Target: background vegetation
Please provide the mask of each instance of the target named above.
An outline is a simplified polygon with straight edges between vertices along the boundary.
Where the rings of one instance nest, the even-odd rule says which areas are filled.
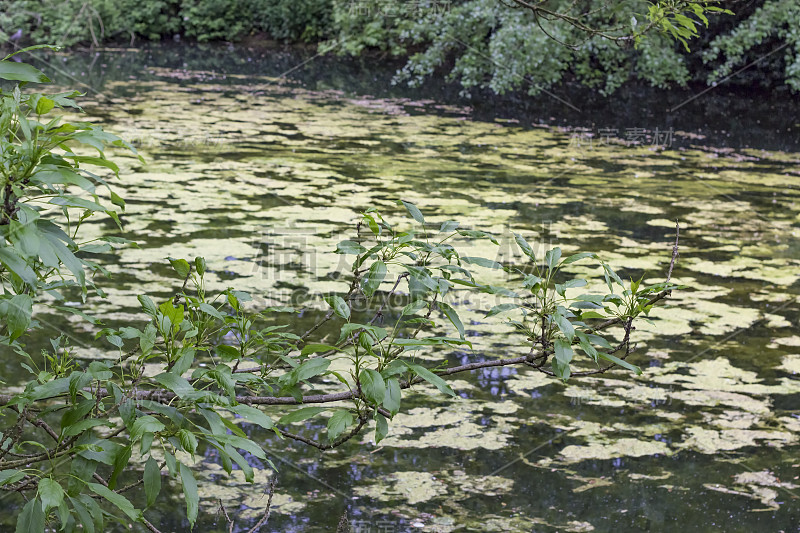
[[[396,81],[416,84],[438,70],[466,88],[483,87],[498,93],[522,89],[533,92],[570,80],[610,95],[628,80],[638,80],[660,88],[693,83],[712,84],[752,62],[758,62],[731,82],[751,86],[800,88],[800,4],[794,0],[727,1],[724,6],[736,15],[708,13],[708,26],[690,53],[680,37],[666,28],[634,46],[623,46],[560,19],[552,20],[516,4],[490,0],[470,0],[406,2],[399,0],[158,0],[69,0],[62,2],[0,1],[0,36],[28,44],[39,42],[80,46],[187,38],[199,41],[253,42],[252,36],[282,41],[331,44],[339,53],[357,55],[374,52],[407,59]],[[619,27],[629,33],[645,27],[653,5],[645,1],[615,2],[615,7],[578,16],[587,26]],[[547,2],[556,11],[569,9],[571,2]],[[693,25],[704,25],[703,16],[690,16]],[[683,20],[673,19],[679,29]]]

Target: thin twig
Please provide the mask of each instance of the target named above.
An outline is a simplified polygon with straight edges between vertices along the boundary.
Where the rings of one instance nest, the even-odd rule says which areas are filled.
[[[153,533],[163,533],[158,529],[150,522],[145,518],[144,519],[143,515],[141,519],[143,524],[147,527],[147,529]]]
[[[235,524],[233,520],[229,516],[223,504],[221,499],[218,499],[219,505],[219,510],[217,514],[221,513],[225,516],[226,521],[229,525],[229,530],[228,528],[229,533],[232,533]]]
[[[380,307],[375,314],[368,324],[370,325],[374,324],[377,319],[382,316],[383,311],[387,305],[390,299],[399,285],[401,281],[409,276],[409,273],[406,272],[399,275],[395,283],[390,292],[386,294]]]
[[[322,444],[322,443],[306,437],[288,432],[279,428],[276,428],[283,436],[303,443],[323,451],[335,448],[343,444],[359,434],[362,429],[366,424],[368,420],[365,415],[359,418],[359,424],[354,427],[351,431],[332,442],[327,444]]]
[[[275,487],[277,480],[277,475],[273,474],[270,480],[269,489],[269,495],[267,505],[264,513],[262,517],[247,533],[256,533],[260,528],[262,526],[266,524],[270,516],[271,510],[271,505],[273,497],[275,491]]]
[[[680,229],[678,221],[676,221],[676,237],[671,260],[667,274],[666,279],[667,283],[670,281],[673,269],[678,256],[679,246],[679,231]]]

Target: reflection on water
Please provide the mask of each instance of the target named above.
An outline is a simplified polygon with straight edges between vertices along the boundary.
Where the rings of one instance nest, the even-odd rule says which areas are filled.
[[[797,528],[800,338],[797,334],[800,218],[799,153],[762,150],[785,141],[780,135],[728,149],[675,133],[681,144],[664,149],[612,139],[592,143],[568,130],[523,127],[507,120],[473,120],[482,114],[445,94],[429,100],[381,88],[388,76],[326,61],[308,64],[299,80],[276,79],[296,58],[275,52],[270,61],[248,61],[239,54],[208,54],[206,66],[188,66],[191,48],[156,53],[104,53],[81,71],[104,94],[85,106],[94,120],[139,145],[147,164],[119,154],[123,177],[117,190],[129,202],[124,222],[141,247],[100,258],[114,274],[106,299],[92,309],[110,324],[141,320],[135,296],[141,291],[166,297],[178,286],[163,266],[164,257],[206,256],[213,286],[250,290],[261,305],[303,301],[316,306],[315,294],[342,289],[340,257],[327,253],[350,231],[359,211],[373,205],[393,214],[398,196],[417,203],[431,221],[453,219],[504,236],[499,249],[479,248],[474,252],[512,261],[509,231],[521,232],[540,244],[601,252],[623,275],[656,281],[668,262],[676,218],[684,229],[676,279],[689,287],[638,329],[637,363],[647,370],[641,378],[618,373],[563,384],[523,370],[489,369],[454,380],[458,400],[409,398],[380,448],[365,439],[323,455],[248,426],[248,433],[266,441],[281,474],[269,526],[272,531],[332,531],[345,510],[362,531],[551,531],[664,530],[787,531]],[[208,450],[197,466],[207,483],[199,531],[227,531],[217,511],[221,499],[242,532],[258,520],[265,504],[269,472],[262,471],[251,486],[239,476],[227,479]],[[468,362],[517,352],[514,335],[503,322],[483,317],[491,302],[473,296],[458,303],[476,350],[427,354],[430,361]],[[186,531],[171,502],[146,513],[164,531]],[[674,131],[696,131],[699,123],[673,118]],[[89,235],[114,231],[108,224],[88,225]],[[70,56],[64,64],[69,69],[87,59]],[[312,308],[297,320],[311,322],[318,312]],[[78,342],[92,338],[89,330],[73,333]],[[575,274],[596,275],[589,267],[574,267]],[[60,316],[40,318],[64,327]],[[6,358],[4,376],[17,364]],[[321,428],[309,425],[304,430],[313,436]],[[738,130],[735,122],[716,129]]]

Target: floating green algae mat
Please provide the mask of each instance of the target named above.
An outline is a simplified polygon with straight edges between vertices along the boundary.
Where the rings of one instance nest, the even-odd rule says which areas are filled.
[[[374,205],[392,215],[397,197],[416,203],[433,223],[452,219],[501,236],[501,245],[473,244],[468,253],[510,261],[521,257],[507,238],[514,230],[540,246],[597,251],[624,275],[654,282],[665,276],[677,219],[681,226],[681,252],[674,279],[688,286],[638,327],[635,360],[646,371],[638,378],[621,371],[564,384],[526,369],[490,369],[457,378],[455,401],[436,395],[432,389],[404,404],[385,441],[376,448],[370,437],[323,455],[250,427],[251,433],[267,440],[280,474],[270,522],[275,531],[332,531],[344,511],[366,531],[480,531],[710,530],[724,523],[726,531],[789,530],[797,525],[800,436],[800,342],[797,335],[800,300],[800,154],[753,151],[740,154],[705,148],[663,150],[617,143],[578,147],[569,132],[469,120],[469,109],[436,109],[432,103],[380,99],[305,88],[270,79],[221,86],[184,80],[179,86],[166,71],[163,80],[107,84],[104,93],[125,92],[95,120],[122,137],[136,141],[147,164],[119,154],[123,177],[116,189],[129,202],[123,221],[140,246],[97,258],[113,273],[107,297],[91,310],[109,322],[138,320],[136,294],[167,294],[179,286],[164,267],[164,258],[206,256],[212,289],[232,285],[252,293],[258,306],[304,302],[321,309],[316,294],[345,289],[338,275],[349,268],[342,256],[327,253],[351,234],[360,211]],[[206,499],[201,531],[227,530],[216,511],[221,501],[242,526],[255,523],[263,510],[270,473],[258,473],[255,486],[223,475],[211,454],[197,459]],[[483,318],[494,301],[474,296],[456,302],[476,349],[420,353],[429,363],[462,362],[520,354],[520,340],[502,320]],[[87,235],[109,234],[113,228],[90,220]],[[496,284],[508,283],[501,272],[487,270],[484,277]],[[597,278],[596,268],[578,264],[572,272]],[[172,505],[154,509],[168,524]],[[64,318],[44,317],[58,326]]]

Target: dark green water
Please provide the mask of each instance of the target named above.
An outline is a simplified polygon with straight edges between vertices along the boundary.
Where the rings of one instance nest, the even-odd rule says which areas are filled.
[[[635,363],[648,370],[640,378],[621,373],[562,384],[521,369],[488,370],[457,378],[458,401],[419,395],[407,401],[379,448],[368,434],[362,441],[322,454],[249,428],[252,437],[265,440],[280,473],[268,531],[332,531],[346,510],[358,531],[797,531],[800,523],[800,380],[799,286],[800,264],[800,153],[789,104],[767,100],[723,124],[720,110],[752,107],[744,95],[726,95],[672,116],[664,111],[666,100],[639,100],[624,113],[613,113],[632,96],[608,103],[588,120],[548,104],[508,101],[506,110],[458,100],[449,90],[408,93],[387,84],[391,72],[322,58],[278,78],[309,56],[274,51],[263,58],[238,51],[173,49],[56,58],[65,72],[95,87],[86,108],[93,121],[138,144],[147,164],[119,154],[124,176],[116,189],[128,202],[126,229],[141,247],[98,258],[114,273],[106,299],[91,309],[114,325],[138,320],[136,294],[169,296],[179,286],[164,266],[164,258],[206,256],[215,288],[233,285],[252,292],[258,305],[306,301],[320,309],[313,295],[345,288],[334,280],[343,267],[328,251],[350,234],[360,211],[372,205],[397,214],[396,197],[416,202],[431,221],[452,219],[502,235],[520,231],[539,244],[599,252],[626,276],[664,277],[677,218],[682,225],[681,256],[674,276],[688,287],[639,328]],[[266,470],[250,485],[226,478],[209,451],[195,463],[199,477],[215,481],[205,488],[198,531],[228,531],[217,511],[220,498],[241,532],[257,521],[265,504]],[[493,302],[474,297],[458,305],[476,350],[429,353],[429,361],[467,362],[519,353],[508,325],[482,317]],[[674,144],[662,147],[603,140],[598,129],[644,128],[652,135],[656,127],[674,130]],[[173,497],[145,515],[165,532],[189,530],[175,509],[183,505],[176,486]],[[92,331],[43,315],[54,331],[67,329],[78,343],[91,343]],[[527,127],[505,120],[527,107],[522,123],[559,122],[589,130]],[[507,260],[514,255],[505,239],[499,250],[477,249]],[[9,528],[16,502],[4,499],[3,527]],[[111,225],[98,223],[88,226],[87,235],[113,232]],[[320,314],[312,308],[298,319],[299,331]],[[6,380],[18,363],[5,356],[1,371]],[[322,429],[312,424],[299,430],[315,436]],[[93,358],[109,355],[96,349],[84,352]],[[597,271],[578,268],[575,273],[597,276]]]

